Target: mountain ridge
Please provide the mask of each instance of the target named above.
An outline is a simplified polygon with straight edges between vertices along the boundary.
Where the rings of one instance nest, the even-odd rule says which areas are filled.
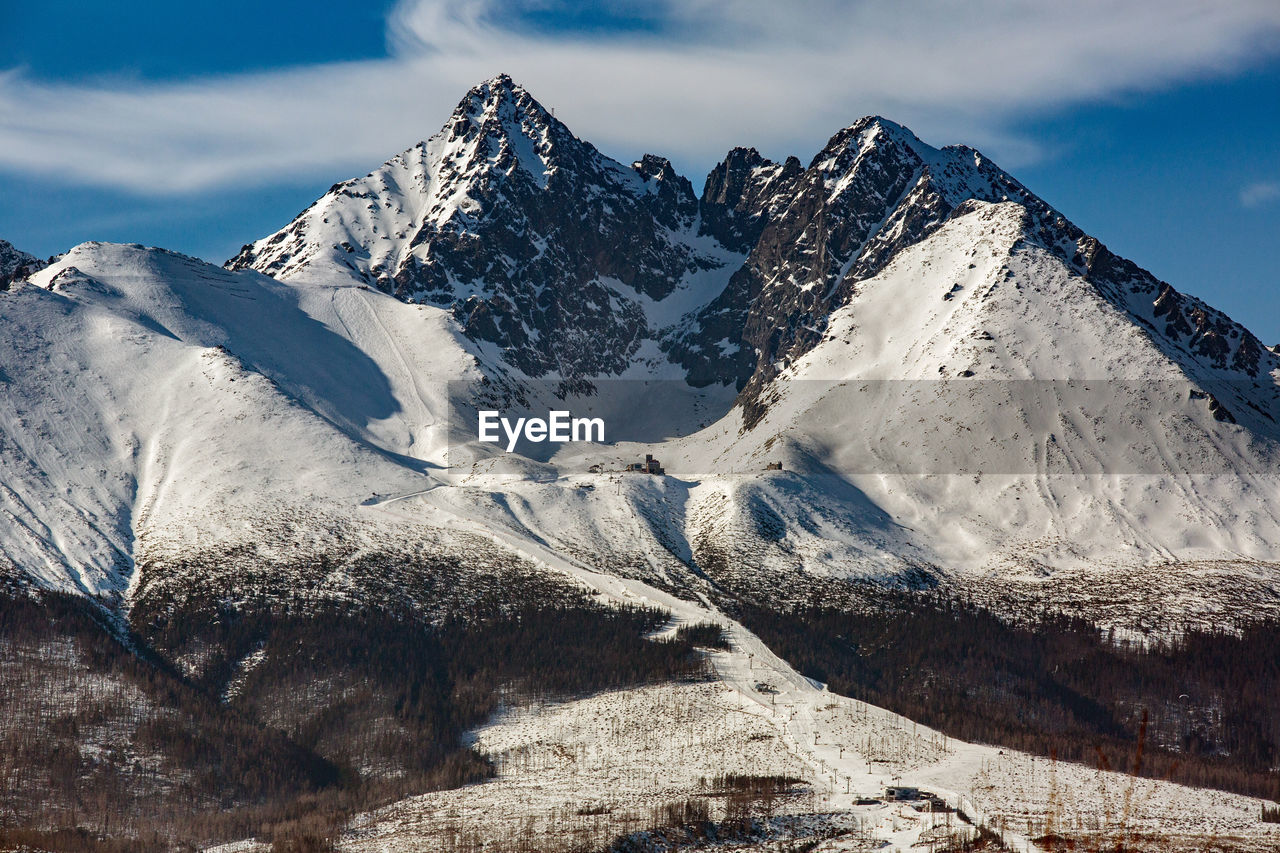
[[[590,381],[594,377],[633,375],[639,361],[666,377],[683,376],[696,385],[752,383],[741,402],[749,408],[769,379],[820,341],[826,318],[901,250],[935,231],[966,201],[1019,202],[1028,212],[1027,230],[1151,330],[1154,342],[1220,368],[1260,375],[1269,349],[1239,324],[1114,254],[980,153],[965,146],[931,147],[897,122],[869,115],[838,131],[805,167],[794,156],[776,165],[752,149],[734,148],[707,176],[700,198],[664,158],[649,154],[627,168],[579,139],[508,75],[499,75],[469,91],[441,132],[362,179],[339,185],[285,229],[246,248],[227,264],[292,279],[312,274],[347,274],[399,297],[449,307],[468,336],[506,352],[493,354],[528,376]],[[363,241],[324,240],[314,211],[328,205],[341,220],[362,218],[370,203],[385,210],[406,206],[392,182],[377,177],[412,155],[419,160],[418,183],[401,186],[411,202],[429,203],[437,221],[382,226],[370,220]],[[599,234],[580,223],[601,216],[548,188],[561,179],[581,193],[627,199],[631,211]],[[439,200],[443,190],[477,203],[487,222],[471,221],[462,207]],[[398,254],[381,248],[393,228],[415,232]],[[649,263],[654,254],[636,247],[646,241],[675,261]],[[491,175],[523,186],[505,194]],[[459,140],[477,143],[464,152],[446,146]],[[372,194],[350,188],[379,182]],[[460,171],[451,165],[461,157],[468,165]]]

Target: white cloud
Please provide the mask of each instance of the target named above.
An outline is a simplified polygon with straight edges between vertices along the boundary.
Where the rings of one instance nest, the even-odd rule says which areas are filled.
[[[147,193],[182,192],[368,169],[438,128],[467,87],[502,70],[513,74],[582,136],[621,158],[652,150],[701,169],[735,144],[753,144],[773,156],[811,153],[830,133],[866,113],[882,113],[902,122],[930,141],[973,143],[1007,164],[1036,156],[1034,143],[1008,130],[1020,116],[1061,106],[1228,72],[1280,49],[1280,5],[1271,0],[1205,3],[1200,0],[1084,0],[1068,4],[1007,0],[777,3],[766,0],[671,0],[614,9],[652,21],[658,31],[609,35],[538,31],[522,24],[521,11],[548,0],[517,3],[403,0],[388,19],[389,58],[171,83],[47,84],[16,71],[0,75],[0,167]]]
[[[1280,182],[1274,181],[1262,181],[1248,185],[1241,190],[1239,197],[1241,204],[1247,208],[1256,208],[1280,200]]]

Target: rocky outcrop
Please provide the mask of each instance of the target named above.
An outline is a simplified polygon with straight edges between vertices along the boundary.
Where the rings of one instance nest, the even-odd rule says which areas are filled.
[[[733,148],[707,177],[700,202],[701,221],[700,232],[711,235],[733,250],[748,253],[756,244],[765,226],[778,215],[788,201],[789,191],[804,168],[796,157],[790,157],[780,165],[764,158],[753,148]]]
[[[14,282],[20,281],[44,268],[47,264],[34,256],[16,249],[13,245],[6,241],[0,239],[0,290],[8,290]]]

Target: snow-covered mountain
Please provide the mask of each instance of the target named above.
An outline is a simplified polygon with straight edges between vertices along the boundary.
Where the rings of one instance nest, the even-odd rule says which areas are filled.
[[[1065,782],[1089,825],[1108,826],[1113,804],[1094,769],[1049,770],[1007,748],[1025,733],[1051,753],[1083,705],[1092,728],[1074,729],[1077,747],[1101,730],[1143,737],[1137,705],[1153,702],[1151,748],[1197,761],[1190,743],[1267,771],[1274,753],[1235,751],[1228,738],[1254,725],[1209,688],[1158,667],[1171,692],[1075,694],[1051,677],[1044,654],[991,676],[968,660],[927,671],[904,649],[907,677],[927,705],[1026,709],[1018,728],[974,730],[1006,748],[969,746],[833,692],[778,658],[762,639],[789,623],[793,647],[861,659],[868,649],[802,614],[896,618],[905,588],[951,595],[970,632],[1045,609],[1083,614],[1108,627],[1160,632],[1280,614],[1280,358],[1241,325],[1112,253],[975,150],[931,147],[887,119],[867,116],[837,134],[808,164],[735,147],[707,177],[700,195],[659,156],[624,166],[579,139],[508,76],[470,90],[439,134],[328,193],[289,224],[220,267],[158,248],[86,242],[45,265],[1,242],[0,249],[0,592],[32,614],[42,608],[10,591],[54,590],[97,600],[77,643],[99,635],[104,612],[132,630],[126,655],[163,661],[162,692],[204,703],[191,732],[249,720],[328,760],[361,743],[350,779],[392,780],[422,794],[398,774],[436,745],[456,749],[459,731],[413,740],[463,703],[483,718],[487,688],[503,710],[472,739],[494,763],[495,781],[402,801],[349,823],[343,849],[421,849],[463,837],[439,816],[464,800],[478,833],[617,812],[594,828],[606,841],[641,805],[707,796],[706,779],[742,772],[799,780],[893,844],[915,844],[936,827],[882,820],[898,805],[865,802],[889,783],[925,784],[974,817],[998,815],[1015,849],[1034,849],[1019,828],[1034,808],[1048,835]],[[403,694],[391,647],[443,667],[410,631],[460,615],[568,606],[581,611],[656,604],[651,640],[724,629],[704,684],[654,685],[526,711],[504,682],[429,683],[439,708]],[[63,683],[101,692],[100,664],[55,633],[0,655],[21,715],[9,732],[53,718],[87,777],[112,764],[121,779],[183,789],[184,767],[139,775],[146,753],[115,749],[171,712],[128,702],[104,716],[87,703],[65,718]],[[513,453],[475,439],[477,407],[540,415],[553,405],[606,418],[608,442],[523,446]],[[1273,843],[1255,800],[1153,786],[1156,799],[1218,822],[1145,815],[1199,839],[1213,828]],[[663,789],[653,772],[677,749],[688,779]],[[662,476],[623,472],[648,452],[662,460]],[[528,634],[516,618],[512,649],[564,641]],[[31,779],[49,777],[42,753],[23,756]],[[1253,695],[1243,709],[1265,721],[1268,699]],[[601,783],[618,796],[608,811],[593,804]],[[550,650],[571,671],[585,658]],[[168,735],[186,755],[187,729]]]
[[[360,179],[340,183],[282,230],[247,247],[223,269],[144,247],[84,244],[0,298],[5,393],[0,425],[7,531],[0,545],[12,579],[130,600],[195,583],[349,596],[387,593],[388,585],[351,567],[391,553],[519,561],[550,549],[562,557],[688,595],[797,595],[850,578],[946,586],[1037,601],[1051,595],[1127,625],[1187,609],[1208,618],[1239,604],[1271,609],[1280,590],[1277,357],[1242,326],[1111,253],[975,150],[933,147],[888,120],[868,116],[836,134],[806,167],[796,158],[773,164],[751,149],[733,149],[706,179],[701,197],[659,157],[623,166],[579,139],[508,76],[470,90],[440,133]],[[474,404],[500,387],[531,411],[570,391],[573,404],[608,409],[612,441],[514,455],[474,441]],[[659,456],[671,477],[614,474],[646,451]],[[298,567],[337,548],[342,568],[317,578]]]
[[[693,536],[709,554],[699,562],[727,567],[732,583],[783,590],[789,577],[878,575],[885,566],[866,555],[899,557],[901,575],[920,565],[936,582],[958,585],[985,597],[1007,597],[1072,608],[1129,625],[1167,624],[1186,612],[1215,621],[1274,610],[1280,574],[1275,555],[1280,536],[1280,452],[1274,354],[1258,347],[1257,374],[1203,354],[1194,343],[1156,326],[1160,309],[1132,296],[1121,305],[1028,228],[1028,209],[1017,203],[968,202],[930,236],[900,252],[827,318],[821,339],[780,371],[720,424],[662,450],[669,469],[717,486],[706,528]],[[1236,351],[1251,351],[1249,333],[1217,315]],[[789,472],[729,478],[716,472],[763,469],[769,460],[783,460]]]
[[[495,359],[534,377],[585,378],[662,375],[684,377],[695,384],[764,382],[820,342],[833,311],[856,300],[857,286],[976,202],[1015,203],[1025,211],[1024,238],[1049,249],[1110,303],[1129,315],[1171,359],[1254,379],[1275,368],[1266,348],[1242,326],[1112,253],[975,150],[958,145],[935,150],[892,121],[869,115],[836,134],[805,169],[795,157],[776,165],[752,149],[733,149],[708,177],[700,200],[664,158],[649,155],[627,168],[576,137],[523,88],[503,74],[468,92],[440,133],[361,178],[338,184],[286,228],[247,247],[227,266],[255,269],[285,281],[358,280],[408,301],[447,307],[470,339],[496,345]],[[662,371],[655,342],[680,369]]]
[[[366,177],[339,183],[286,228],[247,247],[227,265],[233,269],[253,268],[286,281],[353,279],[408,301],[446,307],[467,336],[500,352],[503,361],[529,375],[569,379],[626,373],[657,356],[654,342],[671,320],[715,293],[740,256],[698,233],[698,201],[688,180],[677,175],[667,160],[649,155],[629,167],[612,160],[581,139],[507,76],[499,76],[469,91],[438,135],[396,156]]]
[[[971,212],[975,202],[1015,203],[1023,212],[1019,239],[1048,249],[1104,298],[1149,332],[1149,341],[1175,361],[1227,370],[1240,377],[1255,378],[1275,367],[1261,343],[1244,328],[1195,299],[1186,297],[1126,260],[1117,257],[977,151],[961,146],[932,149],[903,127],[879,117],[866,117],[836,134],[803,172],[794,159],[779,167],[761,160],[754,152],[735,151],[708,179],[708,190],[724,205],[722,185],[735,188],[733,210],[759,230],[746,263],[734,273],[728,287],[687,323],[688,331],[673,348],[679,359],[695,376],[709,378],[734,374],[740,384],[755,378],[757,387],[822,341],[835,310],[858,302],[859,284],[877,274],[905,249],[935,234],[948,219]],[[724,334],[732,347],[705,347],[705,328],[712,325]],[[1083,364],[1070,371],[1032,374],[1040,378],[1093,376]],[[915,375],[918,362],[901,364],[896,375]],[[755,352],[754,360],[735,357],[740,352]],[[895,331],[913,335],[910,327]]]
[[[268,548],[323,538],[325,525],[314,511],[354,506],[382,481],[384,492],[417,480],[417,471],[369,447],[361,431],[396,430],[405,406],[392,390],[396,375],[303,311],[306,293],[254,273],[232,273],[180,255],[134,246],[83,244],[0,298],[0,346],[4,391],[0,399],[0,465],[3,471],[4,556],[9,575],[26,576],[42,586],[117,597],[141,581],[134,565],[159,549],[170,555],[259,543]],[[398,329],[382,327],[353,290],[346,306],[339,295],[324,294],[330,311],[361,315],[392,348]],[[448,365],[437,338],[433,365]],[[424,363],[417,379],[425,380],[431,368]]]
[[[454,458],[496,503],[458,487],[429,498],[494,526],[520,530],[657,582],[758,586],[812,575],[932,578],[982,587],[992,576],[1032,597],[1116,594],[1115,613],[1153,584],[1175,599],[1198,583],[1204,610],[1216,612],[1276,589],[1278,358],[1243,326],[1114,254],[978,152],[966,147],[933,148],[893,121],[867,116],[834,135],[806,168],[795,158],[774,164],[752,149],[733,149],[708,177],[700,200],[656,157],[624,168],[575,138],[521,87],[501,76],[469,92],[442,132],[359,181],[341,184],[284,230],[247,248],[233,262],[297,283],[361,281],[443,311],[475,346],[485,375],[585,379],[676,377],[680,385],[741,388],[736,405],[694,436],[594,453],[572,448],[533,468],[474,445]],[[680,480],[650,496],[645,486],[602,518],[556,478],[653,449]],[[634,236],[641,235],[671,263],[637,261]],[[765,462],[777,458],[799,473],[764,476]],[[614,420],[640,420],[649,404],[638,404]],[[589,236],[579,225],[607,213]]]

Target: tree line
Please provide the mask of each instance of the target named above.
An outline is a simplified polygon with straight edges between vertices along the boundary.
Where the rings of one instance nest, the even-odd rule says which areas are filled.
[[[833,691],[884,707],[963,740],[999,745],[1122,771],[1129,770],[1144,731],[1143,775],[1265,798],[1280,799],[1280,683],[1280,623],[1254,621],[1234,631],[1188,628],[1167,638],[1127,643],[1084,619],[1048,612],[1026,621],[1011,621],[972,602],[927,592],[875,591],[861,607],[833,606],[825,596],[784,609],[753,599],[728,603],[735,616],[805,675],[827,683]]]

